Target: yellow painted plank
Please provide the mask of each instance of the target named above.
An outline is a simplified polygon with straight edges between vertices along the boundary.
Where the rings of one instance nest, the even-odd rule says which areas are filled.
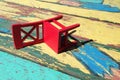
[[[77,22],[75,23],[80,23],[81,24],[80,28],[77,29],[77,31],[76,35],[82,36],[87,38],[92,39],[99,43],[104,44],[113,44],[117,45],[120,44],[120,34],[119,36],[120,32],[120,26],[118,25],[111,25],[106,23],[94,21],[86,19],[84,19],[77,17],[72,17],[72,19],[67,20],[72,23],[73,21],[73,23]]]
[[[104,0],[103,3],[104,4],[110,5],[114,7],[118,7],[120,10],[120,0]]]
[[[4,0],[6,1],[15,3],[23,5],[30,6],[31,7],[42,8],[54,11],[63,13],[73,15],[87,17],[91,18],[90,17],[98,19],[105,21],[108,21],[116,23],[120,23],[120,13],[116,13],[108,12],[103,11],[91,10],[80,8],[73,7],[61,5],[50,3],[37,1],[35,0],[28,1],[30,0],[23,0],[25,1],[17,0],[18,1],[14,0]]]
[[[75,59],[76,58],[68,54],[66,54],[66,52],[59,54],[60,55],[57,54],[50,48],[45,44],[43,43],[44,44],[33,45],[36,46],[38,51],[40,51],[41,48],[44,52],[45,53],[49,54],[49,55],[58,60],[62,63],[66,64],[67,66],[67,64],[71,65],[71,67],[80,69],[82,71],[86,73],[90,73],[85,67],[84,65],[77,60]]]
[[[79,17],[64,15],[63,19],[60,20],[60,22],[67,26],[68,26],[74,23],[79,23],[81,24],[80,28],[77,28],[77,33],[74,34],[87,38],[92,39],[99,43],[104,44],[112,44],[116,45],[116,46],[120,44],[120,38],[119,40],[120,36],[120,30],[119,25],[104,23],[105,22],[94,21],[87,19]],[[23,16],[20,14],[18,14],[18,10],[16,9],[15,9],[16,11],[12,13],[4,11],[1,11],[0,9],[1,14],[0,12],[0,15],[4,16],[9,17],[9,19],[22,21],[26,22],[24,21],[28,22],[29,20],[29,22],[36,21],[43,19],[51,18],[52,17],[56,15],[52,13],[54,12],[47,11],[46,14],[44,11],[43,13],[35,12],[29,13],[29,14],[28,16]],[[29,16],[30,15],[32,15],[35,17]],[[40,11],[42,11],[41,9]]]
[[[11,18],[15,16],[18,16],[19,14],[12,13],[5,11],[0,10],[0,15],[10,19]]]
[[[10,12],[20,12],[20,10],[13,8],[11,8],[8,4],[4,2],[0,2],[0,10]]]
[[[118,52],[116,51],[111,49],[111,50],[106,49],[101,47],[99,47],[99,49],[106,53],[108,55],[112,58],[118,62],[120,62],[120,52]]]
[[[43,1],[53,2],[57,2],[61,0],[40,0]]]

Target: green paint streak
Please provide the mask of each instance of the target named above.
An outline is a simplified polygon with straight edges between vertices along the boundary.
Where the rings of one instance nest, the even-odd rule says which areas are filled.
[[[12,21],[6,19],[0,18],[0,28],[4,28],[10,30],[11,29],[11,25],[16,22]]]
[[[93,42],[92,44],[97,47],[101,47],[109,50],[113,50],[119,52],[120,52],[120,48],[118,48],[106,45],[98,43]]]
[[[36,16],[32,14],[28,15],[28,16],[20,14],[19,16],[15,16],[11,18],[26,18],[31,17],[35,18]]]
[[[11,38],[6,36],[0,36],[0,46],[5,46],[3,47],[9,48],[13,46],[13,43]],[[0,34],[1,34],[1,33],[0,32]]]

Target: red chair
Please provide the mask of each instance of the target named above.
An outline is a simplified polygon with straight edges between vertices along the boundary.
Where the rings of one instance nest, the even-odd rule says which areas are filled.
[[[60,15],[56,16],[56,17],[45,20],[42,20],[37,22],[33,22],[21,24],[13,24],[12,27],[12,32],[14,44],[15,48],[18,49],[28,46],[35,44],[37,44],[43,42],[44,42],[57,53],[64,51],[67,47],[71,47],[69,46],[75,43],[74,42],[70,42],[68,39],[68,32],[73,29],[80,26],[80,24],[76,24],[66,27],[57,21],[57,20],[62,18],[62,15]],[[28,32],[23,29],[27,27],[31,27],[31,28]],[[26,38],[27,40],[29,36],[32,40],[33,41],[29,41],[25,42]],[[36,33],[35,37],[34,35],[33,37],[31,34],[34,30]],[[23,36],[20,34],[22,33],[26,34]],[[59,27],[58,29],[56,26],[56,25]],[[41,31],[41,35],[40,33]]]

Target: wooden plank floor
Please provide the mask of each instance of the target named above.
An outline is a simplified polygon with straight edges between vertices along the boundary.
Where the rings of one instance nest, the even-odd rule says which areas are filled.
[[[18,0],[3,0],[5,1],[0,1],[0,25],[1,23],[0,30],[0,40],[0,50],[9,52],[10,53],[33,61],[53,69],[63,72],[78,78],[83,79],[89,80],[90,79],[94,80],[98,79],[103,80],[103,78],[94,75],[88,67],[80,61],[75,58],[70,51],[65,52],[60,54],[57,54],[53,51],[45,44],[44,43],[31,46],[19,50],[15,50],[13,46],[12,36],[10,31],[11,29],[11,24],[16,23],[22,23],[36,21],[44,19],[50,18],[59,14],[63,14],[64,18],[58,21],[60,22],[67,26],[72,24],[75,23],[79,23],[81,24],[80,28],[75,29],[78,31],[73,35],[77,38],[83,41],[84,40],[92,39],[95,41],[91,43],[91,44],[95,46],[99,50],[103,52],[118,64],[120,63],[120,34],[120,13],[116,13],[104,11],[92,10],[80,8],[72,6],[68,6],[64,4],[60,4],[58,0],[40,0],[42,1],[36,0],[30,0],[32,1],[26,0],[22,1]],[[3,25],[6,30],[9,30],[5,32],[3,29]],[[117,71],[115,72],[114,70],[115,74]],[[112,76],[108,77],[111,78],[111,77]]]

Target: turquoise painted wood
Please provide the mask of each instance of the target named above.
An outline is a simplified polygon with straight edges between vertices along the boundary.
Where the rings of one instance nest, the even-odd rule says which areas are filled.
[[[77,0],[75,1],[86,2],[97,3],[102,3],[104,1],[102,0]]]
[[[3,33],[10,33],[10,30],[9,30],[5,28],[0,28],[0,32]]]
[[[71,76],[65,74],[54,70],[48,68],[35,63],[21,58],[14,56],[5,52],[0,51],[0,80],[81,80],[76,78],[75,78]]]
[[[103,77],[104,74],[108,74],[111,75],[112,73],[110,68],[112,67],[113,68],[119,69],[119,65],[108,56],[104,54],[104,53],[100,51],[95,47],[88,43],[87,45],[86,43],[83,47],[79,47],[78,50],[80,51],[74,52],[76,51],[72,51],[73,55],[80,61],[81,61],[89,68],[92,73],[93,71],[93,73]]]

